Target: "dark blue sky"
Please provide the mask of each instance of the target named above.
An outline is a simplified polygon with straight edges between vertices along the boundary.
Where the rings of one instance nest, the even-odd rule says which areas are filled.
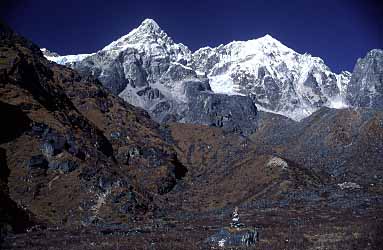
[[[372,48],[383,48],[383,7],[377,0],[323,0],[319,1],[301,0],[237,0],[233,1],[217,0],[187,0],[128,0],[124,1],[104,0],[13,0],[6,3],[2,0],[1,17],[17,31],[42,47],[46,47],[61,54],[73,54],[94,52],[138,26],[146,18],[153,18],[175,41],[184,43],[192,50],[205,46],[215,46],[235,40],[246,40],[260,37],[268,33],[289,47],[301,53],[306,52],[322,58],[331,69],[337,72],[341,70],[352,70],[357,58],[365,55]]]

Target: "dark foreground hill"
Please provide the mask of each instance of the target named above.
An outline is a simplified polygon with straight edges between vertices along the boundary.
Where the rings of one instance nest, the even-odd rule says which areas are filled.
[[[154,196],[163,194],[171,190],[179,179],[184,175],[186,170],[178,160],[173,147],[166,142],[157,123],[153,122],[145,112],[130,105],[106,91],[97,80],[82,78],[73,70],[50,62],[44,59],[38,47],[4,27],[1,27],[0,66],[1,75],[0,100],[0,108],[3,121],[0,141],[1,155],[2,199],[17,201],[20,212],[31,214],[34,222],[46,225],[78,226],[100,221],[110,222],[114,221],[123,222],[131,220],[137,215],[145,215],[156,210],[156,206],[153,201]],[[13,226],[5,228],[12,230]]]
[[[322,109],[300,123],[275,115],[259,112],[259,130],[249,138],[233,134],[216,127],[176,123],[161,127],[150,119],[146,112],[130,105],[111,94],[95,79],[81,76],[71,69],[46,61],[37,46],[1,25],[0,36],[0,108],[2,117],[0,143],[0,219],[1,247],[5,249],[206,249],[205,240],[227,225],[233,208],[238,205],[242,222],[249,226],[258,226],[261,240],[253,249],[381,249],[383,228],[381,215],[383,211],[382,159],[383,113],[372,109],[338,110]]]

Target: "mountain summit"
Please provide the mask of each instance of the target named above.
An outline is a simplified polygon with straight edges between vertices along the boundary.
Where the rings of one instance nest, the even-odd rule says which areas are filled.
[[[300,120],[308,116],[323,106],[333,108],[342,108],[354,106],[355,101],[349,96],[356,96],[357,87],[348,87],[351,77],[351,72],[344,71],[339,74],[332,72],[322,59],[306,53],[300,54],[269,35],[256,39],[245,41],[236,41],[213,48],[205,47],[198,50],[193,53],[182,43],[176,43],[160,27],[153,19],[145,19],[140,26],[93,54],[54,57],[46,56],[51,60],[62,64],[66,64],[85,73],[97,76],[104,85],[130,103],[144,108],[160,121],[170,113],[173,117],[186,108],[172,108],[173,105],[158,107],[159,101],[165,99],[174,101],[175,105],[180,106],[190,102],[185,86],[190,87],[189,81],[200,82],[200,90],[231,96],[248,96],[260,110],[281,114],[295,120]],[[178,117],[178,121],[186,119]],[[358,80],[354,77],[353,84]],[[144,90],[149,86],[151,90]]]
[[[207,74],[213,91],[218,93],[250,95],[260,109],[279,113],[294,119],[299,120],[309,115],[322,106],[335,107],[346,106],[343,95],[343,87],[349,80],[350,75],[347,71],[339,75],[332,72],[324,63],[322,59],[306,54],[300,54],[289,48],[269,35],[257,39],[245,41],[236,41],[213,48],[208,47],[198,50],[193,54],[192,67]]]
[[[129,103],[147,110],[156,121],[161,122],[173,121],[211,125],[222,127],[228,131],[233,131],[245,134],[250,134],[255,131],[256,125],[255,121],[257,110],[253,101],[248,96],[229,96],[212,92],[209,84],[209,80],[205,74],[200,74],[188,65],[192,57],[191,51],[183,44],[174,42],[159,26],[156,22],[147,18],[140,26],[93,54],[67,64],[86,75],[94,75],[111,91]],[[56,62],[56,58],[49,58]]]
[[[133,48],[137,49],[141,52],[155,54],[167,54],[177,59],[183,57],[190,57],[190,51],[187,47],[182,44],[175,44],[171,38],[166,34],[154,20],[150,19],[145,19],[140,26],[134,29],[126,35],[122,36],[122,37],[106,46],[101,50],[106,51],[111,51],[120,52],[125,50],[128,48]]]

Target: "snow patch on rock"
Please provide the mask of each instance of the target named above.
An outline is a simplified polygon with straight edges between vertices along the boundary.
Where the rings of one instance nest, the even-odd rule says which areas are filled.
[[[339,184],[338,183],[339,188],[343,190],[346,189],[359,189],[362,187],[358,184],[353,182],[344,182]]]

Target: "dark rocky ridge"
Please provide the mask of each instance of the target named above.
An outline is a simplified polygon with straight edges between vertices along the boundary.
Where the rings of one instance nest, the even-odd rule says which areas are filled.
[[[1,156],[1,203],[2,215],[1,222],[8,231],[20,232],[31,224],[27,215],[32,214],[34,224],[65,226],[76,226],[112,222],[119,223],[131,221],[138,217],[150,216],[157,210],[156,199],[162,199],[159,195],[170,191],[185,174],[187,170],[178,160],[172,145],[167,143],[158,124],[152,121],[146,112],[128,104],[119,98],[112,95],[94,78],[84,78],[71,69],[51,62],[45,59],[37,46],[13,32],[5,26],[0,25],[0,111],[6,121],[2,125],[0,140]]]

